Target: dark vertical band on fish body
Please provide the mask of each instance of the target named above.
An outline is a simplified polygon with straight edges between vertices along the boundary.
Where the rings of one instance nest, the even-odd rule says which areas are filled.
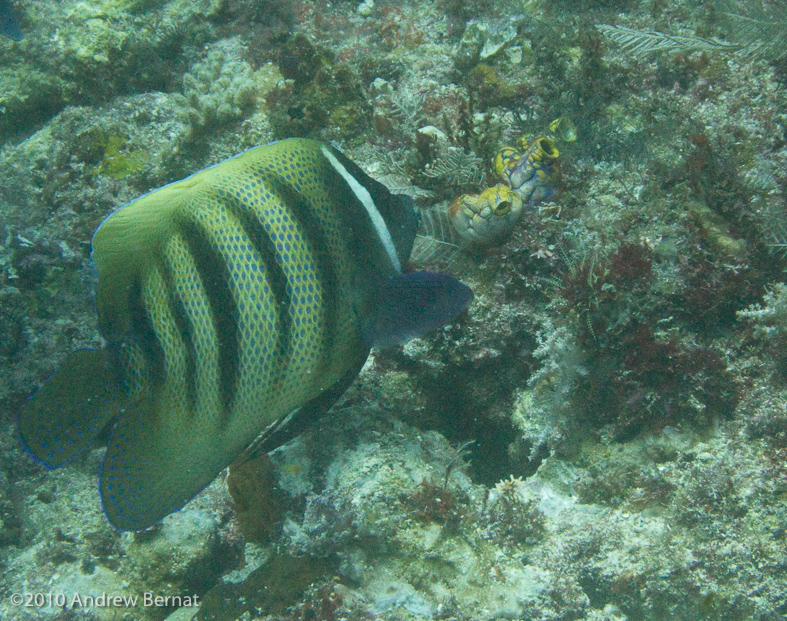
[[[167,301],[170,313],[175,323],[178,333],[183,341],[186,355],[186,395],[188,407],[191,413],[196,412],[197,394],[197,381],[196,362],[197,358],[196,345],[193,338],[193,327],[182,298],[176,290],[171,265],[164,259],[159,266],[167,296]]]
[[[355,163],[338,150],[330,148],[331,152],[354,179],[368,191],[388,230],[402,266],[409,258],[418,225],[418,217],[410,199],[406,197],[391,194],[388,188],[368,175]],[[356,235],[360,235],[360,239],[379,239],[378,233],[371,224],[368,213],[339,173],[330,166],[332,183],[337,187],[341,187],[346,194],[351,197],[352,211],[363,216],[364,230],[356,229]],[[351,214],[348,209],[345,214]]]
[[[192,256],[211,310],[212,321],[217,333],[219,356],[218,362],[221,398],[225,414],[229,411],[236,389],[240,359],[239,332],[239,317],[234,295],[232,281],[224,258],[198,223],[182,218],[176,222],[176,226]]]
[[[276,247],[263,223],[255,213],[238,197],[220,191],[219,193],[226,208],[240,224],[246,235],[259,255],[262,262],[271,287],[273,297],[279,307],[276,351],[279,355],[279,361],[276,366],[282,378],[289,362],[289,352],[292,336],[292,319],[290,315],[290,310],[292,301],[287,285],[287,277],[282,267],[276,259]]]
[[[315,277],[317,290],[322,293],[322,324],[321,328],[322,342],[321,371],[329,364],[333,355],[334,341],[337,333],[339,301],[338,296],[339,279],[331,252],[318,217],[310,201],[285,180],[277,175],[265,179],[279,200],[290,209],[290,214],[296,222],[297,227],[313,250],[316,269]]]
[[[141,351],[146,363],[146,370],[149,376],[149,380],[152,386],[160,386],[165,380],[165,363],[163,350],[156,336],[153,324],[147,311],[143,296],[141,284],[136,278],[129,291],[128,306],[130,317],[130,331]]]
[[[373,223],[367,210],[342,176],[334,167],[326,162],[324,173],[327,184],[338,207],[337,214],[340,219],[344,239],[354,263],[360,266],[368,265],[370,261],[377,263],[376,257],[385,257],[384,262],[390,265],[390,261]]]

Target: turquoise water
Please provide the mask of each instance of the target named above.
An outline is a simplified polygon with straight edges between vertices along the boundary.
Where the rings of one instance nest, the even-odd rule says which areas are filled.
[[[787,611],[784,532],[787,527],[787,307],[786,264],[787,102],[787,5],[783,3],[629,2],[287,2],[175,1],[165,2],[18,2],[10,6],[24,38],[0,38],[0,404],[0,565],[0,619],[649,619],[783,619]],[[474,289],[474,300],[454,321],[403,345],[372,352],[359,377],[327,413],[313,414],[286,444],[235,462],[182,509],[141,533],[115,531],[103,513],[97,481],[109,432],[60,469],[48,470],[23,450],[17,427],[18,412],[74,349],[106,347],[95,308],[96,273],[90,260],[91,236],[109,214],[132,199],[256,146],[296,135],[331,143],[394,193],[411,198],[422,222],[406,271],[446,272]]]

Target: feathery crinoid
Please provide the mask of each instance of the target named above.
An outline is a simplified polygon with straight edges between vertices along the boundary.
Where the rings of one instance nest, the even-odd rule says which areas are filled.
[[[484,165],[483,160],[473,153],[456,146],[446,146],[432,164],[423,170],[423,176],[435,179],[443,179],[456,185],[479,185],[483,183],[484,173]]]
[[[659,51],[683,52],[692,51],[712,51],[717,50],[734,51],[741,47],[736,44],[731,44],[715,38],[705,38],[697,36],[689,36],[671,35],[656,31],[646,31],[620,26],[601,24],[597,27],[606,37],[619,45],[621,52],[637,60],[641,60]]]
[[[766,198],[761,209],[760,224],[760,228],[763,233],[768,250],[773,254],[781,257],[787,260],[787,197],[782,194],[772,194]]]
[[[750,0],[743,2],[732,2],[728,0],[722,0],[720,7],[729,24],[732,38],[740,44],[740,53],[755,58],[764,58],[773,62],[780,62],[787,59],[787,47],[784,42],[787,37],[787,0]]]
[[[719,0],[719,9],[728,24],[730,42],[713,37],[702,37],[694,35],[673,35],[657,31],[640,30],[623,26],[601,24],[596,27],[609,39],[619,45],[620,51],[634,59],[641,60],[656,52],[665,51],[679,52],[698,51],[710,52],[714,51],[731,52],[754,58],[762,58],[775,62],[781,62],[787,59],[787,47],[783,44],[787,35],[787,0],[749,0],[742,2],[733,2],[729,0]]]
[[[420,222],[410,259],[414,263],[418,266],[440,264],[449,264],[461,248],[459,235],[448,217],[446,205],[442,203],[434,207],[419,210]]]

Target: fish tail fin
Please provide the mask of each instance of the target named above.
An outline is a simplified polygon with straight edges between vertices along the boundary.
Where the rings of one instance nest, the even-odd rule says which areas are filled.
[[[240,450],[228,445],[227,439],[222,437],[220,421],[186,410],[184,405],[170,402],[159,393],[149,400],[141,401],[119,419],[112,432],[100,472],[99,490],[105,515],[112,525],[120,530],[139,531],[151,526],[168,515],[179,510],[213,480]]]
[[[457,316],[473,298],[472,290],[454,278],[445,274],[435,273],[406,273],[392,276],[386,279],[375,297],[375,302],[371,311],[364,319],[362,330],[365,344],[378,348],[383,348],[401,344],[410,339],[420,336],[449,322]]]
[[[23,407],[19,416],[19,433],[25,449],[37,460],[51,469],[61,466],[88,447],[96,437],[116,415],[121,412],[126,400],[126,394],[120,383],[109,350],[84,349],[72,353],[64,363],[30,399]]]

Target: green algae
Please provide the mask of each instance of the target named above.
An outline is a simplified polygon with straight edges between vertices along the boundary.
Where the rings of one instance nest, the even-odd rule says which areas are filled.
[[[111,177],[118,180],[138,173],[143,170],[150,160],[150,155],[142,149],[126,149],[127,139],[117,135],[110,135],[103,146],[104,156],[96,170],[97,174]]]

